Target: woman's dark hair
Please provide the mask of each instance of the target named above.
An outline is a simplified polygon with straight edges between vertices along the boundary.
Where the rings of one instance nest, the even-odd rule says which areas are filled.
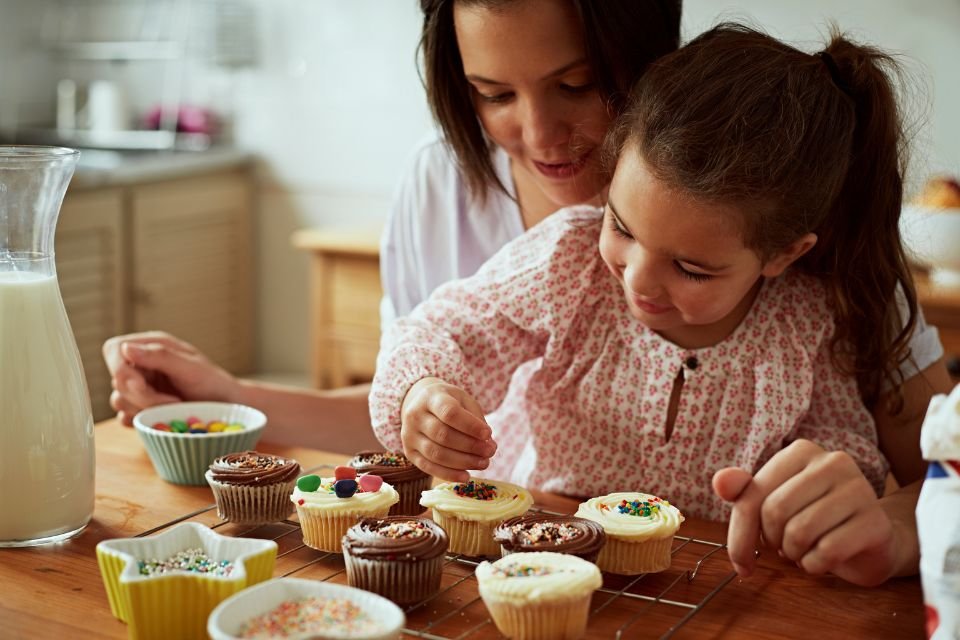
[[[834,31],[825,50],[812,56],[745,26],[723,23],[653,64],[638,84],[628,111],[614,125],[608,137],[606,156],[636,151],[654,176],[700,200],[735,204],[744,212],[743,229],[745,244],[765,260],[811,231],[819,238],[814,248],[795,263],[797,269],[822,279],[837,322],[830,353],[837,369],[856,376],[864,403],[873,408],[887,380],[896,392],[889,411],[897,413],[902,405],[900,364],[909,357],[909,340],[916,322],[917,301],[899,232],[906,143],[891,74],[899,70],[893,59],[879,50],[853,43]],[[904,322],[896,302],[898,286],[906,302],[907,318]]]
[[[419,48],[422,61],[420,71],[434,118],[442,129],[447,144],[452,148],[471,191],[482,200],[490,186],[506,191],[497,177],[491,161],[489,144],[476,115],[470,86],[465,77],[454,26],[453,9],[455,4],[496,8],[518,0],[420,0],[424,18]],[[625,104],[630,88],[653,60],[676,49],[679,42],[681,0],[569,0],[576,8],[581,20],[587,58],[595,76],[601,94],[607,101],[614,114],[619,114]]]

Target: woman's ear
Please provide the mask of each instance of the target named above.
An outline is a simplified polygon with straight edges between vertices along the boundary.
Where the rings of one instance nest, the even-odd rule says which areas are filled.
[[[807,233],[765,263],[761,272],[764,277],[776,277],[782,274],[789,266],[806,253],[817,243],[817,235],[812,233]]]

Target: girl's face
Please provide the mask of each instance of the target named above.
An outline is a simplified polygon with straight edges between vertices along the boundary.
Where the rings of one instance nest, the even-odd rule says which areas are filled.
[[[785,252],[763,264],[756,253],[744,246],[739,227],[741,216],[734,208],[694,200],[670,188],[651,174],[635,150],[629,146],[621,155],[611,184],[600,241],[600,252],[604,261],[621,284],[629,307],[634,317],[653,330],[682,347],[695,348],[716,344],[732,332],[750,309],[762,276],[775,277],[813,245],[816,239],[811,233]]]
[[[540,197],[559,207],[592,201],[596,202],[607,183],[602,173],[598,148],[612,119],[598,91],[592,70],[587,62],[579,17],[569,0],[519,0],[504,4],[496,10],[454,3],[454,22],[465,75],[472,89],[476,112],[487,135],[510,155],[518,184],[530,184],[541,192]]]

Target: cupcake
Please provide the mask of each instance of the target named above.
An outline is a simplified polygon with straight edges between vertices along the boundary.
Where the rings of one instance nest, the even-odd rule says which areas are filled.
[[[239,524],[263,524],[285,520],[295,511],[289,497],[300,471],[300,465],[294,460],[254,451],[226,454],[216,458],[205,473],[205,477],[213,492],[220,518]]]
[[[425,510],[419,503],[421,493],[430,488],[432,477],[415,466],[401,453],[386,451],[365,451],[356,454],[348,464],[360,473],[369,473],[378,475],[397,490],[401,501],[391,508],[390,515],[419,515]]]
[[[358,478],[354,469],[347,467],[336,467],[335,476],[322,478],[315,475],[307,475],[298,479],[289,499],[296,505],[305,545],[322,551],[340,552],[342,538],[348,529],[364,517],[385,517],[391,506],[398,502],[399,497],[395,489],[377,476],[369,474]]]
[[[663,571],[670,567],[673,538],[684,518],[678,509],[665,500],[648,494],[635,492],[623,492],[592,498],[580,505],[575,515],[600,523],[606,534],[607,540],[599,555],[597,563],[601,570],[620,574],[631,575]]]
[[[529,513],[506,520],[496,527],[493,534],[496,542],[500,545],[503,557],[518,552],[531,552],[546,551],[571,554],[591,562],[596,562],[599,553],[605,542],[606,537],[602,527],[593,521],[573,516],[560,516]]]
[[[526,489],[506,482],[472,479],[465,483],[443,483],[422,493],[420,504],[432,509],[433,518],[450,536],[450,552],[472,556],[500,556],[500,547],[493,537],[494,529],[504,520],[525,513],[533,503],[533,498]]]
[[[349,585],[384,596],[398,604],[411,604],[425,600],[439,591],[443,561],[449,542],[446,532],[434,522],[425,518],[405,516],[391,516],[382,518],[365,518],[349,529],[342,539],[342,547]]]
[[[479,592],[497,627],[503,635],[519,640],[560,640],[582,638],[585,632],[592,594],[602,583],[601,573],[596,565],[573,555],[549,552],[533,552],[510,555],[494,562],[482,562],[476,570]]]

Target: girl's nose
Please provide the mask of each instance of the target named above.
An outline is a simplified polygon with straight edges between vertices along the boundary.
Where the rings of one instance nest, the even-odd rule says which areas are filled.
[[[652,299],[658,297],[662,291],[661,281],[651,260],[639,247],[634,247],[625,260],[623,273],[624,281],[629,290],[640,296]]]
[[[542,100],[527,100],[521,110],[521,119],[522,135],[525,145],[534,150],[549,150],[561,145],[565,145],[569,136],[569,129],[566,125],[561,111]]]

